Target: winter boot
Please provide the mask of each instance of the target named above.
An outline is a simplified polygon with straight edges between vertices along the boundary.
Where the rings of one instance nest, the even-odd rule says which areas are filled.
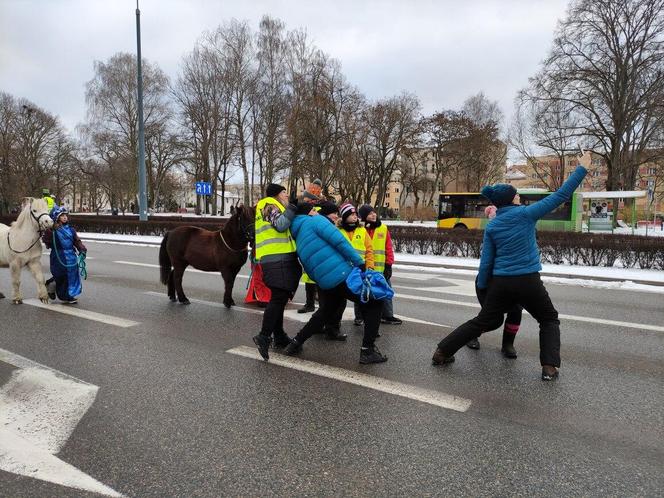
[[[440,348],[437,348],[432,358],[432,365],[441,365],[451,363],[455,361],[454,355],[449,356],[444,353]]]
[[[480,349],[480,344],[478,338],[474,338],[467,342],[466,346],[471,349],[478,350]]]
[[[56,285],[55,280],[56,279],[52,278],[45,282],[49,299],[54,300],[56,299]]]
[[[515,359],[517,358],[517,353],[513,345],[516,334],[518,332],[519,326],[518,325],[508,324],[506,323],[503,330],[502,346],[501,351],[506,358]]]
[[[542,370],[542,375],[541,377],[543,381],[551,381],[555,380],[559,377],[559,373],[557,368],[553,366],[549,365],[543,365]]]
[[[347,335],[341,332],[339,326],[335,327],[327,327],[325,330],[326,339],[334,341],[347,341]]]
[[[290,342],[285,348],[283,353],[289,356],[293,356],[301,353],[303,348],[302,349],[302,344],[294,338],[290,341]]]
[[[391,317],[385,317],[381,319],[381,323],[385,324],[396,325],[400,325],[404,322],[400,319],[393,316]]]
[[[264,360],[267,361],[269,360],[269,347],[271,343],[271,338],[267,336],[259,334],[253,337],[253,341],[256,345],[259,353]]]
[[[362,347],[360,354],[360,364],[369,364],[386,362],[389,359],[385,356],[375,347],[368,348]]]
[[[284,332],[280,334],[275,334],[274,340],[273,341],[273,345],[274,349],[281,349],[286,347],[290,344],[291,340],[285,332]]]

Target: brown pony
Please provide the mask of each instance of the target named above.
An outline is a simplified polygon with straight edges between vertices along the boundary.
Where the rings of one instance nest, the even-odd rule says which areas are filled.
[[[237,274],[248,258],[247,244],[254,239],[255,208],[239,206],[220,231],[211,231],[191,226],[179,227],[166,233],[161,244],[159,256],[161,282],[168,286],[168,297],[174,302],[177,298],[181,304],[191,304],[181,287],[184,270],[190,265],[202,271],[220,271],[225,283],[224,305],[229,308],[235,303],[232,297],[233,284]]]

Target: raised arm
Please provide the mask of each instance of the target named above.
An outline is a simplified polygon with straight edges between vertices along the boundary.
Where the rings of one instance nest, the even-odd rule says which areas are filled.
[[[583,166],[578,166],[572,174],[557,191],[551,194],[539,201],[526,207],[526,212],[529,217],[534,220],[538,220],[548,213],[555,209],[563,203],[568,200],[581,183],[588,172]]]

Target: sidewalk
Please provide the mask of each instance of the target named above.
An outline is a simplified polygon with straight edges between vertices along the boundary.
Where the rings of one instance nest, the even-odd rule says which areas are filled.
[[[644,285],[664,286],[664,271],[656,270],[629,269],[617,267],[597,267],[562,265],[543,264],[541,275],[549,277],[592,280],[610,282],[631,282]],[[397,262],[396,265],[405,269],[434,269],[438,268],[443,269],[465,270],[475,272],[479,265],[479,259],[398,253],[395,256]],[[80,238],[86,241],[154,246],[161,245],[162,237],[156,236],[125,235],[96,233],[79,233]]]

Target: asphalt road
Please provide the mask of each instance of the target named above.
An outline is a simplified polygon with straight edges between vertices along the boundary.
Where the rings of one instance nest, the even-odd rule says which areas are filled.
[[[229,310],[220,306],[223,289],[220,275],[187,272],[184,284],[191,306],[170,303],[157,277],[157,248],[89,242],[88,278],[78,308],[139,323],[126,328],[27,305],[14,306],[8,298],[0,301],[0,348],[99,387],[95,400],[56,457],[126,496],[662,496],[664,487],[664,294],[554,285],[546,285],[562,318],[562,367],[559,382],[541,382],[536,322],[526,316],[516,340],[519,359],[507,360],[500,355],[500,331],[482,336],[480,351],[461,350],[454,365],[434,368],[429,361],[439,339],[477,311],[470,274],[395,269],[395,313],[407,318],[402,326],[382,326],[378,347],[390,358],[386,364],[363,366],[358,363],[361,332],[348,320],[342,326],[350,335],[348,343],[330,343],[317,335],[305,344],[302,359],[395,382],[469,400],[470,408],[462,412],[226,352],[240,346],[254,347],[251,338],[260,329],[261,310],[242,304],[247,277],[237,279],[234,296],[238,306]],[[0,470],[0,496],[94,496],[87,492]],[[0,291],[10,297],[9,272],[0,268]],[[0,389],[16,368],[0,361]],[[27,271],[23,277],[26,299],[37,295]],[[288,319],[285,328],[292,336],[303,323]],[[294,301],[303,302],[303,287]]]

